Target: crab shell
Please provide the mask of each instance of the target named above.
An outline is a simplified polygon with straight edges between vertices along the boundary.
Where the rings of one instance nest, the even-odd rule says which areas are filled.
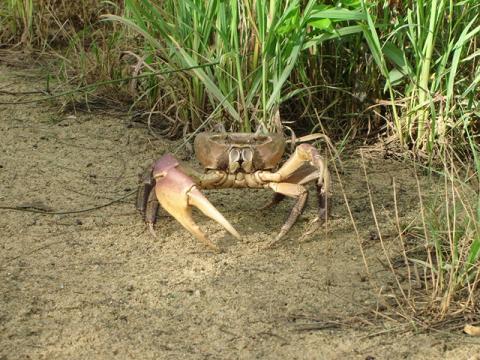
[[[254,135],[246,133],[212,133],[207,132],[198,134],[195,139],[194,144],[195,155],[205,169],[221,170],[234,173],[240,165],[245,173],[251,173],[257,170],[270,170],[275,168],[279,163],[284,153],[285,147],[285,141],[281,135],[272,133],[267,135]]]

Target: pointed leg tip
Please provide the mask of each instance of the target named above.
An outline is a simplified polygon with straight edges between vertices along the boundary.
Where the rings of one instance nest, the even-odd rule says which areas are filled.
[[[283,238],[284,234],[280,233],[272,240],[267,243],[263,248],[266,249],[273,249],[280,241]]]
[[[260,207],[259,208],[260,211],[264,211],[272,208],[275,205],[271,202],[268,203]]]
[[[274,248],[277,242],[275,241],[271,241],[269,242],[261,248],[264,250],[270,250]]]
[[[157,235],[153,227],[153,223],[149,223],[151,222],[147,223],[150,234],[156,239],[158,239]]]
[[[222,249],[216,245],[212,244],[208,244],[207,247],[213,252],[217,254],[223,253],[224,252],[223,249]]]

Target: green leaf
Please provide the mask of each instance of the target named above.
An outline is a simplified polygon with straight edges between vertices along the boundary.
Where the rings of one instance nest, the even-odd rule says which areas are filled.
[[[354,20],[358,21],[367,20],[366,16],[363,11],[359,10],[351,10],[339,8],[335,8],[331,7],[330,9],[325,9],[324,5],[316,5],[312,10],[310,14],[309,21],[317,19],[322,19],[327,18],[331,20]]]
[[[472,243],[469,250],[469,254],[467,262],[467,265],[474,265],[475,263],[478,259],[480,255],[480,238],[476,238]]]
[[[349,26],[337,29],[336,29],[331,33],[323,33],[319,35],[314,36],[310,38],[303,44],[303,49],[311,48],[310,47],[318,45],[323,42],[328,40],[337,39],[344,36],[361,33],[364,29],[359,25],[355,25],[353,26]]]
[[[298,29],[300,20],[300,9],[298,3],[297,4],[288,8],[285,15],[280,19],[276,29],[276,33],[280,35],[284,35]]]
[[[340,0],[338,4],[339,6],[344,7],[350,8],[357,9],[361,7],[361,1],[359,0]]]
[[[397,69],[392,69],[388,74],[388,78],[390,82],[391,85],[395,85],[399,84],[401,79],[406,75]],[[388,89],[388,82],[386,82],[384,89],[385,93]]]
[[[196,68],[192,70],[195,74],[197,78],[201,80],[209,94],[216,98],[235,120],[241,121],[240,116],[233,106],[228,100],[218,87],[212,80],[205,72],[202,68]],[[183,60],[188,66],[193,67],[198,66],[197,62],[186,52],[174,38],[170,36],[170,40],[175,46],[177,51],[183,59]]]
[[[330,19],[326,18],[324,19],[319,19],[312,21],[311,20],[308,24],[312,26],[313,28],[326,31],[333,31],[332,21]]]
[[[383,50],[384,54],[395,64],[400,68],[404,68],[406,65],[404,53],[395,44],[391,42],[388,42],[384,45]]]

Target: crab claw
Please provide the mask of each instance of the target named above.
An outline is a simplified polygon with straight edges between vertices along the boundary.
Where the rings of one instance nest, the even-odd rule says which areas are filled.
[[[218,222],[231,234],[238,239],[241,238],[239,234],[233,227],[213,205],[208,200],[198,189],[192,179],[178,169],[179,162],[170,154],[166,154],[154,164],[153,175],[155,179],[155,193],[160,204],[170,214],[198,239],[211,248],[218,251],[218,248],[197,225],[194,221],[191,214],[191,206],[195,206],[207,216]]]

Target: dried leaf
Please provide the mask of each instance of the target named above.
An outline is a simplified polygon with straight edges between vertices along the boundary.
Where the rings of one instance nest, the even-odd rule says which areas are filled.
[[[319,139],[321,138],[325,139],[327,135],[319,133],[315,133],[313,134],[312,134],[300,137],[301,138],[296,138],[296,142],[302,143],[300,142],[306,142]],[[291,140],[287,140],[287,143],[293,142]]]
[[[467,324],[466,326],[465,324],[464,331],[465,333],[471,336],[480,336],[480,327]]]

